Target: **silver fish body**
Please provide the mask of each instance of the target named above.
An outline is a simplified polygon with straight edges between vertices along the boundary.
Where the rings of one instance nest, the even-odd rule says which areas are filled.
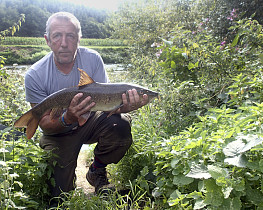
[[[83,93],[82,100],[88,96],[91,96],[91,101],[95,102],[95,106],[89,111],[98,111],[113,112],[121,106],[122,102],[122,94],[132,89],[136,89],[141,99],[144,94],[148,94],[149,101],[156,97],[158,97],[158,93],[137,85],[130,84],[124,83],[97,83],[95,82],[93,83],[77,87],[65,88],[54,93],[45,98],[45,99],[20,117],[14,124],[15,127],[27,127],[27,138],[32,138],[38,126],[40,120],[45,112],[49,110],[60,109],[69,107],[71,101],[75,95],[79,93]]]

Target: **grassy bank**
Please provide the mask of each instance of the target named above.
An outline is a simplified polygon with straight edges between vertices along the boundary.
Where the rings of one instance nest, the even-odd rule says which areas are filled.
[[[6,37],[6,39],[1,42],[0,51],[0,56],[4,56],[6,59],[5,64],[10,65],[15,63],[20,64],[27,64],[29,65],[34,63],[40,59],[47,54],[50,50],[46,44],[44,38],[28,37]],[[108,39],[82,39],[79,46],[84,46],[98,51],[101,55],[105,63],[121,63],[126,56],[126,52],[127,46],[124,42],[120,40]]]

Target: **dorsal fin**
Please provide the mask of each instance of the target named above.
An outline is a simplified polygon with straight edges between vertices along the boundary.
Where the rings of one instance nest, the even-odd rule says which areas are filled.
[[[80,80],[78,85],[79,87],[85,85],[89,84],[94,83],[94,81],[86,72],[79,68],[78,69],[80,72]]]

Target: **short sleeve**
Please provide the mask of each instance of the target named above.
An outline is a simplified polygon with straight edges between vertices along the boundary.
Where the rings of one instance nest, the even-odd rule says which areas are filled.
[[[26,101],[27,101],[31,103],[40,103],[43,99],[47,97],[47,94],[43,87],[40,85],[44,83],[40,81],[39,78],[33,78],[31,74],[33,72],[29,70],[29,71],[25,76],[25,83]]]
[[[100,55],[98,54],[97,53],[96,61],[96,65],[93,73],[94,77],[94,79],[98,82],[104,83],[108,83],[109,81],[107,73],[104,67],[104,63]]]

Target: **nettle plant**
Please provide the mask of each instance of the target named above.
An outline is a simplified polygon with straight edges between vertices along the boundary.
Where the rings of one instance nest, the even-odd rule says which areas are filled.
[[[197,108],[195,114],[199,121],[190,125],[180,133],[155,144],[156,154],[156,160],[154,174],[157,180],[157,185],[153,191],[153,196],[163,198],[164,202],[173,208],[182,209],[188,208],[200,209],[204,208],[213,209],[263,208],[262,157],[263,142],[262,133],[262,63],[262,27],[255,21],[247,19],[239,21],[229,29],[235,35],[233,40],[225,40],[218,42],[206,31],[196,35],[188,31],[184,31],[180,28],[181,32],[176,34],[173,41],[165,41],[165,45],[162,47],[161,64],[167,77],[173,81],[182,84],[187,80],[193,83],[193,92],[200,88],[202,95],[196,95],[196,100],[191,101]],[[200,112],[203,107],[207,112]]]
[[[210,114],[200,118],[200,122],[190,127],[179,135],[171,138],[159,143],[160,149],[157,154],[158,158],[156,165],[155,175],[157,176],[157,186],[154,191],[156,195],[163,194],[170,206],[174,206],[183,208],[187,206],[192,206],[196,209],[200,209],[205,207],[210,208],[233,209],[263,207],[262,195],[263,197],[262,180],[263,176],[262,143],[263,142],[261,121],[262,121],[263,104],[259,104],[252,106],[243,106],[236,109],[223,108],[221,109],[215,108],[209,110]]]

